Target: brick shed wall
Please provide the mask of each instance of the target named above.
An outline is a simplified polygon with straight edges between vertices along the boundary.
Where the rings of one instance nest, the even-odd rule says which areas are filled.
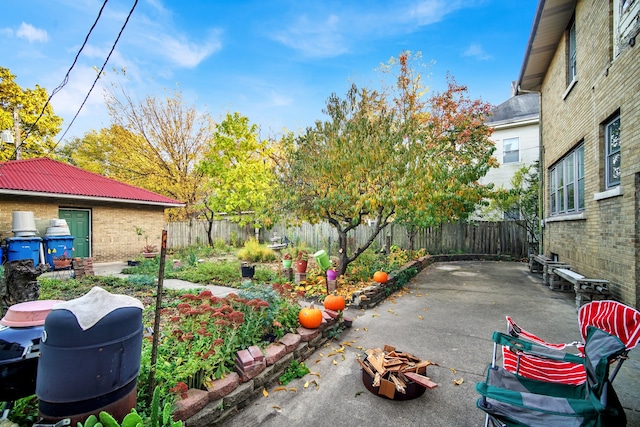
[[[120,204],[114,203],[104,203],[92,204],[64,199],[48,199],[44,198],[0,196],[0,239],[13,237],[12,228],[12,211],[32,211],[36,220],[49,220],[58,217],[58,210],[68,208],[86,209],[90,210],[91,233],[91,253],[95,262],[101,262],[122,261],[134,258],[141,253],[142,248],[145,244],[145,238],[136,234],[136,227],[142,228],[147,234],[149,244],[160,246],[161,233],[165,226],[164,215],[164,208],[156,206]]]

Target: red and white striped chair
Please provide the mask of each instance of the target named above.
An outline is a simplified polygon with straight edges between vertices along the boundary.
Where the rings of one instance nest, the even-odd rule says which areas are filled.
[[[618,337],[626,348],[626,352],[618,359],[618,363],[611,375],[610,381],[614,378],[629,350],[634,349],[640,340],[640,312],[616,301],[605,300],[591,302],[581,307],[578,316],[579,326],[583,341],[570,343],[550,343],[517,325],[509,316],[506,317],[508,334],[534,342],[556,350],[565,350],[571,346],[576,346],[580,355],[582,355],[583,342],[586,338],[587,326],[594,326]],[[547,359],[522,352],[515,352],[503,346],[502,351],[504,368],[509,371],[528,378],[542,381],[574,385],[582,385],[586,380],[586,375],[583,365],[570,362]]]

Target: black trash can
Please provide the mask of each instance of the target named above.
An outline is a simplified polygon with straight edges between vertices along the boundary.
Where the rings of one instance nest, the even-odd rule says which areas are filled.
[[[46,318],[43,335],[40,346],[41,356],[38,368],[36,391],[39,401],[39,412],[44,421],[55,422],[69,417],[74,425],[85,420],[89,415],[105,410],[120,420],[136,405],[136,386],[140,365],[143,330],[142,321],[142,304],[134,298],[121,295],[112,295],[100,288],[94,288],[85,296],[56,306]],[[88,328],[83,317],[92,311],[104,312],[90,319]]]

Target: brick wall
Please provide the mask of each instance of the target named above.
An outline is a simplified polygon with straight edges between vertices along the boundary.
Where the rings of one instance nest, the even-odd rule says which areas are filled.
[[[549,194],[548,169],[580,142],[584,140],[585,154],[585,210],[582,218],[546,223],[543,234],[544,254],[555,253],[577,271],[586,276],[611,280],[614,297],[629,305],[638,306],[640,293],[637,282],[640,260],[638,256],[638,218],[636,196],[636,176],[640,170],[640,46],[629,46],[613,60],[612,22],[609,2],[578,1],[576,8],[577,83],[567,94],[566,39],[561,39],[542,86],[541,117],[544,170],[544,217],[549,219]],[[605,190],[604,175],[604,151],[602,123],[619,110],[621,119],[621,150],[622,160],[621,195],[594,201],[594,196]]]
[[[111,203],[88,204],[79,202],[59,199],[43,199],[23,197],[17,198],[2,196],[0,200],[0,239],[13,237],[12,228],[12,211],[32,211],[36,220],[48,221],[54,218],[58,218],[58,209],[63,208],[81,208],[90,210],[91,234],[92,243],[91,252],[95,262],[123,261],[134,258],[141,253],[142,248],[145,244],[145,237],[136,234],[136,227],[143,229],[148,237],[148,243],[160,247],[161,233],[165,226],[163,207],[140,205],[131,205]]]

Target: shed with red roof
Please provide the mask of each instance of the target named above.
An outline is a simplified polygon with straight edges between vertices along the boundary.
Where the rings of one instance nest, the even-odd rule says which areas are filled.
[[[0,239],[13,238],[12,223],[14,211],[33,211],[39,233],[43,234],[52,219],[65,219],[74,237],[74,257],[92,257],[97,262],[120,261],[136,257],[146,243],[159,247],[161,234],[165,224],[164,209],[185,206],[181,202],[165,196],[84,170],[72,165],[47,158],[38,158],[0,163]]]

